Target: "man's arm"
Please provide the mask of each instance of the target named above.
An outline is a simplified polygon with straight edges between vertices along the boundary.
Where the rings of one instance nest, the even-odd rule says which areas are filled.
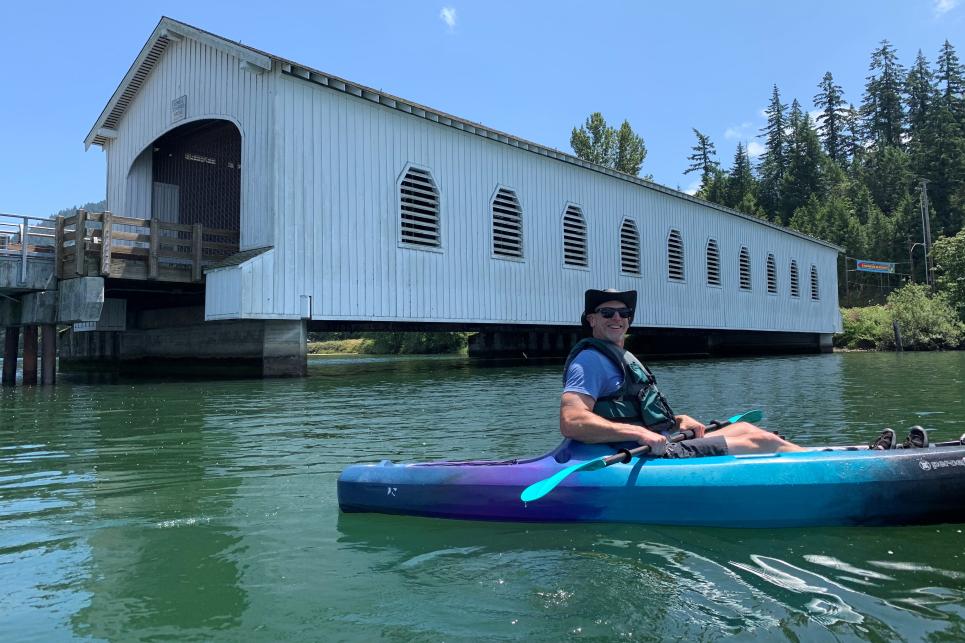
[[[566,392],[562,395],[560,409],[560,430],[563,436],[586,443],[623,442],[631,441],[644,445],[650,445],[655,455],[663,454],[666,444],[666,438],[643,427],[630,424],[612,422],[598,415],[591,410],[596,401],[590,396],[574,392]]]

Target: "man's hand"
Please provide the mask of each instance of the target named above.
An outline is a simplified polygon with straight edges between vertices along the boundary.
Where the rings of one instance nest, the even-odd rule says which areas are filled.
[[[677,415],[675,418],[677,422],[678,428],[681,431],[692,430],[695,438],[703,438],[706,430],[706,426],[691,417],[686,415]]]
[[[662,435],[641,427],[639,429],[640,433],[637,437],[637,442],[642,445],[647,445],[651,447],[650,453],[655,456],[661,456],[666,452],[667,442],[667,438]]]

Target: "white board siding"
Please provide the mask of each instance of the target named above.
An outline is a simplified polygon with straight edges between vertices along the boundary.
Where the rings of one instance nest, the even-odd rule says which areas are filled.
[[[790,299],[787,266],[793,257],[803,266],[818,265],[825,294],[836,287],[836,252],[829,247],[692,202],[424,120],[288,76],[277,78],[277,208],[273,305],[254,292],[250,313],[298,316],[301,295],[312,295],[314,319],[552,324],[573,324],[578,319],[583,290],[589,287],[637,288],[642,296],[636,323],[650,326],[834,332],[841,324],[835,300]],[[430,170],[441,194],[441,252],[399,247],[397,180],[409,163]],[[524,216],[525,255],[522,262],[495,261],[490,252],[490,198],[497,185],[514,185]],[[563,269],[561,216],[566,203],[580,204],[588,229],[589,271]],[[620,273],[618,231],[624,216],[636,221],[641,234],[641,276]],[[665,239],[671,227],[681,230],[687,261],[687,284],[671,283],[667,278]],[[706,238],[717,238],[721,255],[722,288],[708,288],[702,275]],[[741,244],[751,248],[755,284],[753,292],[738,293],[738,253]],[[778,265],[779,297],[766,296],[764,263],[768,252],[774,253]]]
[[[193,119],[222,118],[235,122],[242,134],[241,248],[271,246],[275,249],[238,266],[212,271],[207,278],[206,318],[301,318],[303,295],[311,296],[313,319],[574,325],[578,322],[583,290],[594,286],[640,290],[637,326],[831,332],[841,329],[836,297],[836,251],[828,246],[664,192],[460,130],[281,73],[281,64],[275,59],[272,72],[257,74],[241,69],[236,56],[187,38],[169,45],[118,124],[117,138],[107,141],[109,207],[118,213],[141,217],[115,206],[145,207],[144,178],[150,175],[141,155],[164,133]],[[398,177],[409,164],[429,169],[440,193],[440,251],[399,247]],[[523,213],[524,256],[520,262],[494,259],[491,253],[491,195],[500,184],[513,187]],[[588,270],[563,268],[562,216],[567,203],[579,205],[587,225]],[[635,222],[640,233],[641,275],[621,274],[619,228],[625,217]],[[681,230],[685,250],[687,282],[677,284],[667,279],[666,241],[670,228]],[[820,272],[822,300],[811,301],[802,282],[802,298],[789,297],[789,260],[797,260],[803,278],[812,263]],[[722,287],[707,287],[704,275],[706,238],[719,241]],[[738,291],[738,252],[741,244],[751,249],[754,291]],[[779,295],[766,295],[764,261],[773,252],[778,268]],[[171,101],[186,95],[186,119],[171,123]]]
[[[241,249],[272,245],[271,187],[265,179],[271,172],[271,145],[270,91],[273,75],[269,72],[258,74],[241,69],[239,59],[216,48],[186,38],[170,43],[118,124],[117,137],[104,145],[108,158],[108,208],[120,215],[149,218],[150,192],[145,197],[143,190],[150,190],[151,149],[154,141],[167,132],[190,121],[208,118],[232,120],[238,127],[242,138]],[[171,102],[181,96],[186,96],[186,117],[172,123]],[[148,184],[142,182],[146,166]],[[146,162],[139,157],[146,153]]]

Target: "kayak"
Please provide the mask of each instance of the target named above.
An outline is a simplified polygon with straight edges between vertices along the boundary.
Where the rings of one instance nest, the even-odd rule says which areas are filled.
[[[642,458],[592,471],[577,471],[540,499],[524,503],[519,496],[525,488],[578,463],[613,454],[617,445],[592,445],[567,440],[542,457],[523,460],[395,464],[387,460],[377,464],[348,466],[338,478],[338,499],[342,512],[372,512],[458,519],[533,522],[617,522],[650,524],[764,528],[821,525],[890,525],[965,522],[965,446],[961,445],[872,451],[865,448],[814,449],[792,453],[717,456],[685,459]]]

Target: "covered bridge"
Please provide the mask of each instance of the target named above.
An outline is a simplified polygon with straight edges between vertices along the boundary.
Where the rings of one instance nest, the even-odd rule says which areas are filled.
[[[695,353],[743,347],[803,350],[827,349],[840,324],[837,296],[836,246],[658,185],[246,46],[163,17],[85,139],[106,152],[108,210],[119,216],[235,233],[236,253],[205,264],[202,285],[166,289],[156,271],[149,292],[135,277],[105,273],[107,300],[122,300],[126,309],[125,328],[72,334],[65,357],[76,360],[211,357],[256,360],[265,375],[304,372],[306,329],[437,329],[481,330],[475,352],[564,352],[578,323],[583,289],[594,287],[636,288],[641,296],[634,326],[656,346],[680,345]],[[97,335],[113,332],[122,338],[109,343]]]

